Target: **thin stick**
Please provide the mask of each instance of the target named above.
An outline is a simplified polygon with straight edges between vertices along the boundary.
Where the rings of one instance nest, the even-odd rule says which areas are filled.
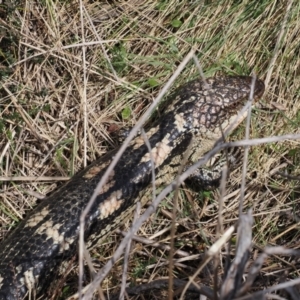
[[[88,42],[84,42],[80,43],[72,44],[60,47],[62,48],[60,49],[67,49],[79,47],[86,46],[90,46],[99,45],[116,42],[120,42],[122,40],[117,39],[114,39],[110,40],[101,40]]]
[[[128,266],[128,262],[129,258],[132,239],[130,239],[127,245],[125,250],[124,261],[124,265],[122,275],[122,282],[120,294],[119,299],[122,300],[124,299],[124,296],[126,287],[126,283]],[[136,208],[133,223],[135,222],[139,215],[141,210],[141,203],[137,201]]]
[[[176,187],[173,199],[172,222],[171,222],[170,243],[169,264],[169,278],[168,295],[168,299],[171,300],[173,299],[173,283],[174,255],[175,242],[176,222],[176,216],[178,204],[178,199],[180,183],[177,181]],[[186,151],[185,152],[183,159],[181,163],[178,172],[178,176],[182,173],[190,154],[193,143],[193,139],[192,139]]]
[[[293,286],[299,285],[300,283],[300,278],[296,278],[298,279],[293,280],[278,284],[269,288],[267,288],[262,291],[256,292],[250,295],[245,296],[237,298],[234,299],[236,300],[244,300],[259,299],[263,299],[259,297],[268,293],[286,288]]]
[[[279,53],[279,48],[283,43],[284,39],[284,35],[286,31],[287,26],[287,22],[291,9],[293,2],[293,0],[289,0],[288,4],[286,8],[286,12],[282,23],[280,32],[277,39],[274,51],[274,54],[268,66],[268,72],[265,81],[266,91],[268,88],[269,82],[273,73],[274,66]]]
[[[152,248],[156,248],[161,249],[165,251],[170,251],[170,245],[160,242],[156,242],[150,239],[143,237],[135,235],[131,238],[134,240],[147,246],[151,246]],[[176,253],[176,256],[183,257],[189,257],[191,256],[189,253],[179,249],[177,249],[175,253]],[[117,228],[116,233],[120,234],[125,237],[127,233],[118,229]],[[197,256],[193,256],[195,260],[196,259],[197,259],[203,255],[199,254],[195,255]]]
[[[154,159],[150,143],[148,138],[143,128],[141,128],[141,133],[146,145],[149,152],[151,164],[152,178],[152,200],[153,202],[156,196],[156,192],[155,175],[155,166]]]
[[[0,176],[0,181],[23,181],[30,182],[49,181],[66,181],[70,179],[70,177],[56,176],[41,176],[37,177],[33,176]]]
[[[188,54],[168,81],[154,102],[150,106],[144,115],[140,119],[137,123],[133,128],[115,156],[113,160],[105,172],[95,190],[89,202],[84,210],[81,214],[80,219],[79,244],[79,264],[81,269],[83,270],[83,261],[84,237],[85,219],[91,208],[99,192],[107,180],[109,175],[112,171],[131,140],[133,139],[137,132],[141,127],[162,98],[176,78],[184,68],[189,61],[194,55],[194,50],[192,49]],[[78,279],[82,282],[82,277]]]
[[[86,46],[82,46],[82,59],[83,81],[83,85],[82,98],[83,120],[84,125],[83,127],[84,135],[83,140],[84,138],[83,153],[83,166],[86,167],[87,161],[87,129],[88,125],[87,118],[87,111],[86,90],[87,83],[86,60]],[[82,282],[83,274],[83,264],[84,248],[82,247],[79,252],[79,259],[81,262],[79,265],[79,299],[81,299]],[[85,41],[84,23],[83,16],[83,5],[82,0],[79,1],[80,11],[81,33],[83,44]]]
[[[242,214],[243,207],[243,203],[246,185],[246,180],[247,166],[248,158],[249,146],[244,147],[243,165],[242,172],[242,179],[240,195],[239,210],[239,216],[243,215]],[[251,113],[251,109],[253,101],[254,95],[254,89],[256,80],[256,76],[257,75],[253,74],[249,98],[249,108],[246,121],[245,138],[247,140],[249,139],[250,133]]]
[[[111,70],[114,76],[116,81],[119,82],[120,82],[120,80],[115,70],[107,53],[105,47],[104,49],[103,41],[100,37],[94,25],[94,24],[91,19],[85,7],[84,8],[84,9],[90,24],[93,29],[93,30],[99,41],[100,47],[101,47],[104,54],[105,58],[108,63]],[[85,43],[85,41],[82,42]]]
[[[86,46],[82,46],[82,59],[83,79],[83,83],[82,104],[83,111],[84,127],[84,147],[83,152],[84,150],[83,157],[83,166],[86,167],[87,161],[87,110],[86,92],[87,80],[86,59]],[[79,5],[80,3],[80,12],[81,32],[83,44],[85,41],[84,25],[83,14],[83,5],[82,0],[80,0]]]
[[[222,175],[221,179],[220,190],[219,202],[218,217],[216,229],[216,236],[218,240],[222,235],[224,231],[223,224],[223,217],[222,217],[224,202],[224,198],[226,191],[226,181],[228,172],[228,168],[229,167],[225,166],[222,171]],[[220,251],[217,252],[214,258],[214,283],[213,281],[214,287],[214,299],[217,300],[218,298],[217,292],[218,290],[218,269],[220,262],[220,256],[219,258]]]
[[[14,129],[11,133],[11,140],[10,138],[4,147],[0,154],[0,162],[2,165],[2,161],[4,156],[8,150],[12,141],[14,140],[14,135],[15,137],[16,132]],[[1,178],[0,176],[0,180],[1,182]]]

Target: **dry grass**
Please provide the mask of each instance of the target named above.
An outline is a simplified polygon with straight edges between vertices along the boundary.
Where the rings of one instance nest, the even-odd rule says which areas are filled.
[[[77,1],[31,1],[8,8],[10,12],[0,22],[1,67],[0,132],[1,137],[0,160],[1,191],[0,210],[0,239],[4,238],[34,206],[37,198],[50,192],[84,166],[116,146],[113,134],[125,125],[134,125],[193,46],[206,77],[218,74],[249,74],[254,71],[259,78],[266,79],[267,91],[252,115],[251,137],[256,138],[299,133],[300,81],[299,39],[300,27],[299,19],[300,5],[297,1],[277,1],[273,0],[255,1],[162,1],[134,0],[111,3],[84,1],[80,7]],[[294,249],[299,249],[299,196],[298,179],[283,178],[277,172],[299,175],[299,140],[287,141],[255,146],[250,149],[244,201],[244,208],[253,207],[253,259],[267,244],[282,245]],[[175,278],[185,279],[196,271],[205,250],[217,240],[218,206],[218,192],[194,194],[184,188],[179,194],[176,221],[175,248],[182,251],[175,256],[173,274]],[[158,246],[145,246],[145,241],[134,242],[131,251],[126,281],[133,285],[169,278],[168,262],[172,208],[172,196],[164,200],[157,212],[139,231],[139,235],[157,242]],[[260,289],[299,276],[288,258],[272,256],[264,263],[254,290]],[[224,228],[227,228],[238,219],[241,169],[237,169],[231,176],[224,199],[222,215]],[[92,253],[96,269],[107,261],[113,253],[121,237],[114,234]],[[113,294],[119,291],[122,271],[121,258],[101,286],[106,293]],[[174,83],[174,87],[200,75],[192,60]],[[200,275],[196,281],[213,288],[214,276],[213,267],[209,265]],[[63,300],[74,291],[77,281],[71,276],[62,294]],[[244,131],[243,126],[235,132],[233,139],[243,139]],[[163,293],[155,292],[149,299],[166,298],[166,288]],[[218,277],[222,276],[222,269],[218,268]],[[220,258],[226,253],[223,248]]]

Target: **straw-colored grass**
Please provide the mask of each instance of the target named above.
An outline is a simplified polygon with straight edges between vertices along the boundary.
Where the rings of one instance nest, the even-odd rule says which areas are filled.
[[[4,238],[36,204],[38,199],[49,193],[79,170],[117,145],[115,133],[125,126],[133,126],[149,106],[185,56],[193,47],[206,77],[222,74],[248,75],[254,72],[266,82],[266,92],[252,113],[250,130],[251,138],[257,138],[299,133],[300,84],[299,33],[300,4],[296,1],[265,0],[261,1],[166,1],[132,0],[119,2],[67,1],[46,0],[42,1],[29,1],[3,8],[4,13],[0,23],[0,137],[0,239]],[[281,142],[250,147],[244,202],[245,209],[253,207],[253,259],[266,244],[299,248],[299,178],[284,177],[277,172],[295,176],[299,174],[299,140],[286,140]],[[195,272],[205,250],[217,240],[216,226],[218,219],[218,191],[195,194],[184,187],[179,194],[176,220],[175,249],[184,252],[174,256],[173,278],[185,279]],[[168,262],[170,235],[170,223],[172,219],[172,196],[163,201],[157,212],[139,231],[140,236],[160,243],[160,247],[145,246],[145,241],[134,242],[130,254],[127,281],[135,285],[169,277]],[[259,280],[254,286],[254,290],[267,287],[286,279],[296,278],[298,274],[287,258],[269,257],[262,268]],[[226,229],[238,219],[241,172],[240,167],[231,174],[224,199],[223,224]],[[122,237],[117,233],[109,237],[92,252],[96,269],[100,268],[111,256]],[[103,292],[113,294],[119,292],[122,272],[122,258],[102,283]],[[58,291],[63,299],[76,292],[78,269],[74,269]],[[174,88],[200,75],[192,59],[174,83]],[[213,289],[214,268],[209,265],[198,277],[198,282]],[[236,140],[243,139],[245,129],[241,125],[230,139]],[[153,293],[150,299],[166,298],[167,291]],[[219,281],[224,270],[219,266]],[[122,229],[129,229],[129,222]],[[178,260],[190,255],[185,261]]]

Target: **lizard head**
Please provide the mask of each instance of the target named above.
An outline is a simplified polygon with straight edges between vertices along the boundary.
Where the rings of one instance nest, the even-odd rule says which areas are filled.
[[[199,79],[190,82],[177,91],[177,101],[174,106],[176,118],[184,120],[184,126],[188,131],[192,131],[196,134],[206,135],[210,139],[219,138],[226,129],[233,124],[233,128],[237,127],[241,121],[245,118],[246,114],[240,116],[237,121],[236,118],[241,110],[250,98],[251,91],[253,94],[253,101],[258,99],[264,94],[264,82],[258,79],[254,80],[249,76],[228,76],[226,77],[221,77],[209,78],[205,80]]]

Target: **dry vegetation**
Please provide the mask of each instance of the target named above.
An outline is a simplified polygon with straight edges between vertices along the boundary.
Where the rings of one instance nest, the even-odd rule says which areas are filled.
[[[150,104],[193,46],[206,77],[221,74],[249,74],[254,71],[266,84],[266,93],[252,113],[250,132],[252,138],[257,138],[299,133],[300,56],[300,2],[267,0],[259,1],[197,1],[161,0],[95,1],[56,1],[52,0],[15,2],[0,6],[0,85],[0,239],[4,238],[35,205],[37,200],[50,192],[80,169],[117,145],[114,135],[121,127],[134,125]],[[246,178],[244,211],[251,207],[254,219],[251,257],[248,268],[266,245],[282,245],[292,249],[299,249],[299,196],[298,179],[300,158],[298,140],[290,140],[250,147]],[[218,238],[219,191],[195,194],[182,188],[179,195],[176,222],[174,267],[171,271],[176,281],[176,293],[200,265],[203,254]],[[164,200],[156,213],[138,232],[139,236],[157,242],[159,246],[146,246],[145,241],[133,242],[128,264],[127,282],[133,286],[169,278],[168,260],[172,214],[172,197]],[[289,256],[272,255],[266,259],[249,293],[300,277],[296,266]],[[242,173],[241,168],[232,173],[226,188],[222,213],[223,225],[226,230],[237,221]],[[220,266],[215,268],[210,262],[195,279],[196,283],[214,289],[215,278],[221,283],[227,250],[233,257],[236,239],[233,233],[231,250],[224,246],[218,255]],[[107,238],[100,247],[93,250],[94,267],[97,271],[108,261],[122,237],[119,233]],[[120,290],[123,261],[121,257],[101,285],[105,294],[112,295]],[[78,269],[74,268],[59,291],[62,300],[71,295],[76,289]],[[173,88],[198,76],[199,72],[192,59],[173,84]],[[268,299],[300,299],[294,283],[289,289],[268,293]],[[161,282],[155,282],[160,287],[148,299],[167,298],[167,286]],[[242,125],[231,138],[236,140],[243,139],[244,129]],[[194,294],[186,294],[186,299],[192,299]],[[142,299],[147,296],[137,296],[132,299]],[[279,172],[296,177],[281,176]],[[123,229],[129,229],[129,222]]]

